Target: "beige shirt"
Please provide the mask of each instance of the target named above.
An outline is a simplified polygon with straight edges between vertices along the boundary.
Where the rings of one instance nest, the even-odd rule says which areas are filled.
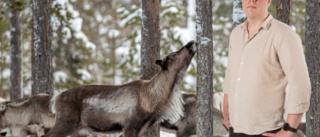
[[[285,110],[290,114],[296,114],[306,112],[309,107],[311,88],[306,62],[300,37],[287,25],[275,19],[270,15],[261,26],[260,29],[248,39],[247,22],[242,23],[233,30],[230,37],[228,63],[223,90],[225,94],[228,94],[229,113],[231,126],[234,128],[234,132],[239,132],[252,135],[261,133],[279,128],[283,125],[284,121],[283,115]],[[290,87],[286,95],[285,89],[288,84]],[[287,104],[284,106],[286,96],[288,96]]]

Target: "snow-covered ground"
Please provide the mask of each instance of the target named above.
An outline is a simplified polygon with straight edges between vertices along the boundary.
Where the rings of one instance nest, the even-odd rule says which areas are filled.
[[[174,134],[162,131],[160,131],[160,137],[176,137],[176,135]]]
[[[176,137],[176,135],[175,134],[162,131],[160,131],[160,137]],[[117,133],[113,134],[108,134],[107,137],[117,137],[120,135]]]

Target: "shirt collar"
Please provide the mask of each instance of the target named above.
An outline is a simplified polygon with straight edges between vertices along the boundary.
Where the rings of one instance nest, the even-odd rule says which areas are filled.
[[[271,24],[271,20],[273,20],[273,17],[270,13],[267,18],[263,24],[262,24],[260,28],[267,29],[268,30],[270,28]],[[248,23],[247,19],[244,23],[240,24],[240,26],[242,29],[246,29],[248,24]]]

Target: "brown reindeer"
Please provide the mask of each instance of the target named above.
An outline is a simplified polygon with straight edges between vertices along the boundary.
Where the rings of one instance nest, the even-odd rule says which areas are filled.
[[[151,80],[138,80],[122,85],[93,85],[76,87],[61,93],[54,97],[52,108],[55,113],[55,126],[44,137],[80,136],[87,136],[88,133],[94,134],[96,132],[122,131],[124,137],[136,137],[144,132],[146,128],[150,127],[154,123],[165,119],[172,123],[177,122],[183,114],[183,102],[179,88],[182,82],[185,73],[193,57],[197,50],[196,41],[190,41],[178,51],[170,54],[161,60],[157,60],[156,63],[162,68]]]
[[[39,136],[45,135],[44,134],[45,130],[50,128],[53,127],[54,123],[54,116],[49,110],[49,105],[51,97],[50,95],[44,94],[39,94],[19,103],[15,103],[9,102],[0,103],[0,127],[1,129],[6,128],[8,128],[11,135],[12,136],[22,137],[27,135],[29,133]]]
[[[172,129],[177,131],[176,135],[178,136],[176,137],[189,137],[193,135],[196,135],[196,123],[197,125],[196,116],[196,108],[197,96],[194,94],[182,94],[183,99],[185,103],[184,106],[184,116],[177,122],[173,124],[168,123],[170,122],[165,121],[161,123],[161,126],[168,129]],[[228,132],[227,128],[224,126],[224,122],[222,113],[217,108],[213,107],[212,106],[213,114],[213,123],[214,121],[213,127],[214,131],[214,135],[220,135],[218,136],[226,135]]]

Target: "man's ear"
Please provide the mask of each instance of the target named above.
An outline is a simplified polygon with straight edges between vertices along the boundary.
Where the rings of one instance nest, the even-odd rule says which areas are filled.
[[[162,60],[156,60],[156,62],[155,63],[160,66],[162,66],[161,62],[162,64]]]

